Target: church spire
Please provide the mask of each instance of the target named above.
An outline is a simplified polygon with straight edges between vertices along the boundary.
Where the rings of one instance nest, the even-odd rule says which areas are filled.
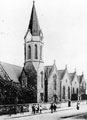
[[[41,32],[40,27],[38,21],[37,15],[35,7],[35,1],[33,1],[33,5],[31,15],[29,24],[28,29],[29,31],[30,29],[31,34],[34,36],[39,36],[40,34],[40,30]]]

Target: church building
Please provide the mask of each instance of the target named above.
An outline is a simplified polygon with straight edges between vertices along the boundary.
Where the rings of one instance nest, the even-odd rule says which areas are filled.
[[[16,84],[20,84],[23,88],[29,87],[28,88],[33,91],[30,97],[30,99],[29,101],[33,103],[42,102],[57,102],[67,100],[71,100],[72,93],[79,93],[81,87],[83,89],[83,93],[85,94],[86,88],[86,82],[84,76],[85,75],[77,75],[77,73],[68,73],[67,66],[62,70],[58,70],[54,60],[54,62],[53,65],[45,66],[44,67],[43,52],[44,41],[43,38],[43,34],[39,24],[37,13],[36,14],[35,2],[33,2],[33,4],[30,19],[29,23],[28,28],[24,37],[24,66],[22,67],[14,65],[8,64],[9,63],[0,62],[0,77],[1,75],[4,80],[7,80],[15,82]]]

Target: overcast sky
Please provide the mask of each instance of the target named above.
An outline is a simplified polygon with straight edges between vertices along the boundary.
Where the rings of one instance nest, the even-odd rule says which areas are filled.
[[[35,3],[37,13],[39,21],[40,26],[43,32],[44,38],[44,57],[43,55],[45,65],[49,65],[53,64],[54,60],[56,60],[56,64],[58,69],[64,69],[65,65],[67,64],[69,72],[73,72],[76,67],[76,69],[78,74],[84,73],[87,79],[87,0],[36,0]],[[29,22],[31,10],[32,8],[32,0],[0,0],[0,61],[18,65],[23,67],[24,59],[24,36],[27,30]]]

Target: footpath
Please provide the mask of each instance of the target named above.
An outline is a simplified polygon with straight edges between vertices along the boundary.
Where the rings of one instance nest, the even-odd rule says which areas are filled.
[[[33,114],[30,110],[30,112],[19,113],[10,115],[4,115],[0,116],[0,120],[5,120],[14,118],[18,118],[30,116],[36,115],[40,115],[40,114],[40,113]],[[60,111],[64,111],[72,109],[76,109],[76,104],[72,104],[71,107],[69,107],[65,105],[61,104],[61,107],[59,108],[57,108],[56,112]],[[42,113],[41,114],[45,114],[50,113],[51,113],[51,110],[49,109],[45,110],[42,110]],[[80,106],[81,107],[87,106],[87,104],[85,103],[81,103]]]

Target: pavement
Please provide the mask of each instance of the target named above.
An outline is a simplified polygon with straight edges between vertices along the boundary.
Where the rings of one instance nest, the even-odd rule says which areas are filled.
[[[16,118],[20,118],[25,117],[33,116],[35,115],[31,113],[33,112],[24,112],[26,113],[21,113],[13,114],[10,116],[11,115],[6,115],[0,116],[0,120],[12,119]],[[76,110],[76,104],[75,106],[67,107],[62,107],[57,109],[56,112],[61,111],[61,112],[64,111],[72,110]],[[51,113],[51,110],[43,110],[41,114],[44,114]],[[86,104],[81,104],[83,105],[79,105],[83,107],[87,106]],[[36,115],[40,115],[40,113],[36,113],[38,114],[34,114]],[[64,117],[63,115],[62,118]],[[79,114],[79,113],[78,112],[78,114]],[[72,114],[71,113],[71,115],[72,115]],[[73,115],[74,115],[74,114],[73,113]],[[68,118],[68,115],[67,116]]]
[[[17,113],[16,115],[14,114],[10,116],[11,115],[5,115],[1,117],[3,118],[7,118],[5,119],[9,118],[7,119],[13,118],[17,118],[30,116],[34,116],[34,113],[33,115],[32,112],[26,112],[24,113]],[[59,108],[55,111],[57,112],[60,111],[64,111],[74,109],[76,109],[76,106],[71,106],[73,107],[65,107]],[[44,114],[51,113],[51,110],[43,110],[41,114]],[[85,103],[84,105],[80,105],[84,107],[85,106],[87,105]],[[41,115],[40,114],[40,113],[36,113],[35,115]],[[64,116],[63,115],[63,117],[64,117]],[[1,120],[1,119],[0,118],[0,120]]]

